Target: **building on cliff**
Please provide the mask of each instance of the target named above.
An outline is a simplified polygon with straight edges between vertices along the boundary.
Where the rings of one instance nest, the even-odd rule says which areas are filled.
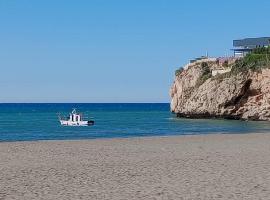
[[[196,66],[201,64],[204,63],[208,63],[210,67],[212,77],[213,76],[215,76],[219,74],[222,74],[230,72],[232,68],[231,65],[236,62],[239,58],[246,56],[246,55],[254,50],[254,49],[264,47],[270,47],[270,37],[261,37],[259,38],[248,38],[237,40],[233,40],[233,47],[234,55],[229,57],[225,57],[211,58],[207,56],[203,56],[190,60],[190,62],[183,67],[183,70],[187,70],[190,67]]]
[[[261,37],[259,38],[248,38],[237,40],[233,40],[233,47],[235,48],[231,49],[234,51],[234,56],[237,57],[242,57],[251,52],[253,49],[263,47],[269,47],[270,45],[270,37]]]

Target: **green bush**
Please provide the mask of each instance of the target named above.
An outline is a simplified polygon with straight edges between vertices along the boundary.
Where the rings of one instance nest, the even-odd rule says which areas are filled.
[[[184,70],[183,68],[180,68],[175,71],[175,76],[177,76],[181,74]]]
[[[261,48],[257,48],[252,51],[252,53],[257,54],[270,54],[270,48],[268,47],[259,47]]]
[[[228,61],[227,59],[226,61],[223,61],[225,62],[221,65],[226,68],[229,66]]]
[[[270,68],[270,48],[262,47],[264,48],[259,48],[255,49],[250,53],[245,56],[245,57],[238,60],[235,63],[232,67],[231,73],[234,74],[242,73],[246,73],[249,71],[259,71],[263,68]]]
[[[210,66],[209,68],[208,63],[204,62],[202,62],[201,65],[202,70],[202,74],[201,76],[197,81],[196,86],[198,87],[204,83],[207,79],[211,78],[212,74],[211,73]]]

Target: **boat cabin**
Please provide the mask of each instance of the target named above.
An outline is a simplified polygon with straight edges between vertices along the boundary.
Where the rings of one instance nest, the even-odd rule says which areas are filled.
[[[70,116],[69,120],[75,122],[83,121],[82,120],[82,115],[81,114],[77,114],[75,109],[74,108],[71,114],[70,112]]]

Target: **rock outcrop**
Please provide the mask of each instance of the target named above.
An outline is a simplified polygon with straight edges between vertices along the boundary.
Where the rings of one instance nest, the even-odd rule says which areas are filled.
[[[265,120],[270,121],[270,69],[265,68],[258,72],[253,72],[241,73],[233,75],[232,73],[228,73],[228,75],[222,75],[214,77],[208,77],[202,83],[201,79],[204,74],[204,70],[201,64],[199,64],[188,68],[176,75],[175,80],[171,88],[170,93],[172,99],[171,102],[171,111],[175,113],[178,117],[197,118],[225,118],[232,119],[255,120]]]

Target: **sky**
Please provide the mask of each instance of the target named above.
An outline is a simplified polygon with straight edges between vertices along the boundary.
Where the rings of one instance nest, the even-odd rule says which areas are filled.
[[[170,102],[169,89],[174,79],[174,71],[185,64],[191,59],[208,53],[209,56],[226,56],[231,54],[232,40],[250,37],[270,36],[269,16],[270,0],[201,0],[68,0],[48,0],[44,1],[28,0],[0,0],[0,103],[15,102],[83,102],[87,103],[126,102],[154,102]]]

